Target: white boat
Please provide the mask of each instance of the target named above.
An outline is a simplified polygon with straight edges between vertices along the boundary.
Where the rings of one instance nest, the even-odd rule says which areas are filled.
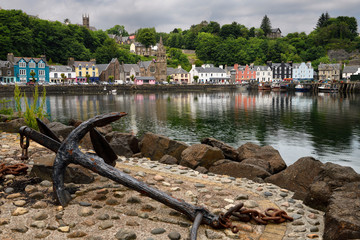
[[[111,90],[110,89],[109,93],[112,94],[116,95],[117,94],[117,90],[115,89]]]
[[[320,85],[318,88],[319,91],[322,92],[338,92],[339,90],[337,86],[333,84],[327,83]]]
[[[306,92],[310,90],[310,85],[307,85],[301,84],[300,83],[295,86],[295,91],[302,92]]]

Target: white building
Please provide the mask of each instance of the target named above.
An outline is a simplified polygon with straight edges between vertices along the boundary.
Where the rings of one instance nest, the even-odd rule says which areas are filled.
[[[259,82],[272,82],[273,80],[272,71],[271,67],[267,66],[253,66],[253,68],[256,72],[256,81]]]
[[[206,84],[228,84],[230,81],[230,76],[228,76],[225,70],[220,67],[215,67],[211,64],[205,64],[200,67],[196,67],[195,65],[192,65],[192,68],[189,73],[190,73],[190,79],[191,83],[194,83],[194,76],[198,76],[198,78],[197,83]]]
[[[360,73],[360,67],[359,65],[355,65],[353,66],[344,66],[344,68],[342,74],[342,78],[345,79],[351,79],[349,78],[353,75],[359,75]]]
[[[293,68],[292,77],[294,81],[300,81],[309,80],[313,80],[314,78],[314,70],[311,65],[311,62],[306,63],[302,62],[301,64],[293,64]]]
[[[62,74],[66,74],[65,75],[66,78],[64,83],[72,83],[76,82],[76,73],[70,66],[60,65],[51,65],[53,66],[49,66],[49,82],[52,83],[62,83]]]

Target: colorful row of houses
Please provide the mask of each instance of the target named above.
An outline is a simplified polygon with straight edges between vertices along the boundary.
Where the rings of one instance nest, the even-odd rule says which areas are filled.
[[[25,84],[34,80],[39,83],[63,83],[106,82],[110,80],[116,83],[122,83],[131,82],[137,84],[151,84],[167,82],[168,81],[181,84],[190,84],[194,83],[207,84],[220,84],[258,82],[268,82],[288,80],[301,81],[312,80],[317,79],[322,81],[331,80],[349,79],[353,75],[359,75],[360,71],[360,66],[345,66],[341,74],[341,64],[320,64],[318,68],[319,70],[317,74],[312,67],[310,62],[297,64],[289,63],[276,63],[268,62],[266,66],[246,65],[241,65],[235,64],[233,67],[223,66],[216,67],[211,64],[205,64],[200,67],[193,65],[191,70],[188,72],[180,67],[176,68],[167,67],[165,51],[161,46],[157,53],[157,59],[152,61],[143,61],[136,64],[129,64],[119,63],[116,58],[112,59],[109,64],[97,64],[95,59],[88,61],[77,61],[73,58],[68,59],[68,65],[48,65],[44,55],[39,58],[21,57],[16,57],[11,53],[8,54],[6,61],[0,61],[0,82],[5,83],[14,83]]]

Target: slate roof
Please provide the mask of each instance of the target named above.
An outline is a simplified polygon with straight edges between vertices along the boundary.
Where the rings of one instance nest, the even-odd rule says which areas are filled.
[[[7,67],[7,65],[11,62],[8,61],[4,61],[0,60],[0,67]]]
[[[329,67],[339,70],[340,68],[340,64],[328,64],[320,63],[318,67],[318,70],[320,68],[324,68]]]
[[[146,70],[148,68],[152,61],[141,61],[140,63],[140,67],[144,67]]]
[[[343,70],[343,73],[354,73],[358,71],[360,67],[360,65],[357,65],[353,66],[345,66]]]
[[[106,70],[109,65],[110,64],[97,64],[96,66],[98,69],[99,74],[100,74],[104,71]]]
[[[200,73],[226,73],[224,69],[213,67],[204,68],[200,67],[196,67],[195,69]]]
[[[138,64],[123,64],[124,72],[130,72],[132,68],[133,68],[135,72],[140,72],[140,68]]]
[[[77,66],[80,64],[83,66],[86,66],[87,63],[89,66],[96,65],[96,63],[91,61],[74,61],[74,65]]]
[[[41,60],[43,59],[39,58],[25,57],[14,57],[14,62],[16,63],[20,61],[22,59],[23,59],[27,62],[28,62],[32,59],[37,63]]]
[[[267,71],[269,67],[270,66],[265,66],[255,65],[254,67],[253,65],[253,70],[257,71],[258,67],[260,70],[261,71]],[[271,72],[271,67],[270,70]]]
[[[167,75],[171,75],[174,74],[175,69],[171,67],[167,67]]]
[[[50,67],[49,65],[50,72],[71,72],[73,71],[71,67],[66,65],[51,65]]]

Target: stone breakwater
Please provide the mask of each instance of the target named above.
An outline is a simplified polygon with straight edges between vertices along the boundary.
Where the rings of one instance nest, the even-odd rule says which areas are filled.
[[[0,239],[55,239],[78,238],[91,240],[112,239],[188,239],[189,229],[192,223],[184,216],[160,203],[99,175],[90,173],[94,180],[91,184],[75,183],[67,183],[66,187],[71,191],[73,199],[66,208],[58,207],[53,197],[51,182],[31,175],[37,163],[43,159],[53,159],[55,154],[31,141],[29,151],[29,160],[24,161],[29,167],[27,176],[19,176],[7,175],[1,180],[0,193]],[[233,222],[240,227],[240,232],[236,234],[227,229],[216,230],[204,225],[199,228],[198,239],[311,239],[322,239],[324,228],[324,212],[310,208],[301,201],[293,198],[294,193],[288,190],[269,183],[259,183],[243,178],[239,178],[211,173],[202,173],[187,167],[179,165],[168,165],[142,157],[140,158],[119,156],[116,167],[122,171],[152,186],[160,189],[177,198],[183,199],[189,203],[205,207],[214,213],[224,212],[234,205],[243,202],[246,208],[255,209],[263,212],[268,207],[280,208],[293,217],[295,221],[278,224],[258,225],[253,223]],[[20,163],[21,151],[18,134],[4,133],[0,134],[0,162],[7,164]]]

